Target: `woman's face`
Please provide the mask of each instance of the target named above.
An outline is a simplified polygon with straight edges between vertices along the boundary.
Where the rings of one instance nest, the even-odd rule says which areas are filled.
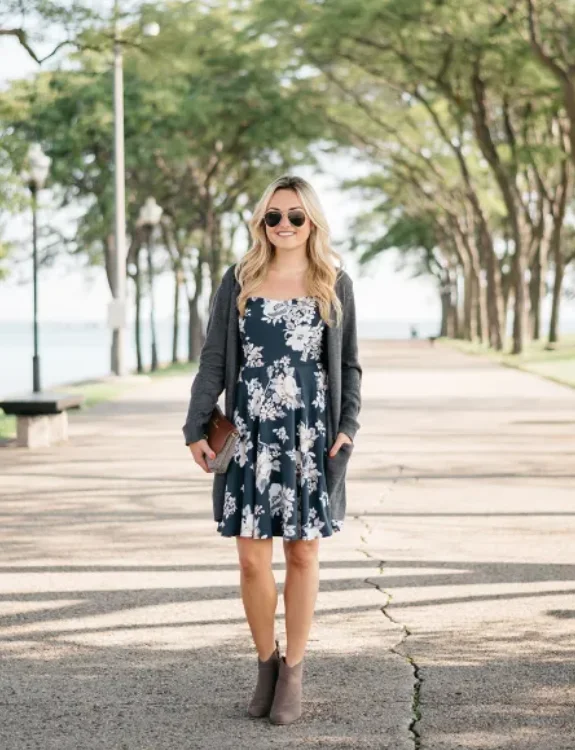
[[[265,213],[273,211],[282,213],[281,221],[275,226],[271,227],[264,223],[268,239],[275,247],[287,250],[296,249],[307,243],[311,230],[311,222],[304,209],[296,192],[289,189],[278,189],[271,198]],[[294,219],[299,215],[303,214],[305,219],[302,226],[297,226],[291,223],[288,217],[288,211],[295,210]]]

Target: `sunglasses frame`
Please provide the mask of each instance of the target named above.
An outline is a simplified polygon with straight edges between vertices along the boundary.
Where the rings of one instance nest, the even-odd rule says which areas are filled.
[[[266,225],[271,228],[278,226],[281,222],[283,218],[286,214],[291,226],[293,226],[297,228],[301,228],[305,223],[308,217],[304,210],[300,208],[291,209],[286,212],[274,209],[271,209],[266,212],[263,220]],[[290,217],[290,214],[295,214],[293,213],[302,214],[304,218],[303,222],[299,224],[294,223]],[[269,214],[279,215],[280,219],[274,224],[270,224],[267,219]]]

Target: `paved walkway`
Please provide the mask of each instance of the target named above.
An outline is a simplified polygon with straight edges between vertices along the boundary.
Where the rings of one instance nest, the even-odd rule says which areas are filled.
[[[211,480],[192,464],[179,434],[190,388],[187,378],[162,379],[135,388],[117,403],[101,405],[73,420],[71,445],[42,451],[0,449],[0,747],[9,750],[140,750],[305,748],[403,750],[567,750],[575,747],[575,603],[575,391],[427,343],[362,342],[360,354],[365,367],[362,424],[349,473],[350,506],[345,531],[321,545],[322,584],[305,670],[306,713],[298,724],[280,728],[244,717],[256,662],[239,595],[235,545],[215,534],[209,494]],[[276,578],[284,577],[280,543],[276,541]]]

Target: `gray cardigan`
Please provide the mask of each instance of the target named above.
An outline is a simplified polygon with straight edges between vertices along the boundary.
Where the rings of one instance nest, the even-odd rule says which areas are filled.
[[[187,417],[183,429],[186,445],[204,437],[208,421],[221,393],[225,390],[225,416],[233,420],[235,388],[241,362],[241,341],[239,331],[239,313],[236,302],[241,287],[235,277],[235,262],[226,270],[214,297],[207,326],[206,339],[201,351],[199,367],[192,384]],[[326,414],[326,438],[329,451],[338,432],[343,432],[353,441],[360,424],[357,420],[361,406],[361,391],[362,369],[358,358],[356,318],[352,279],[344,270],[339,269],[335,289],[342,303],[343,317],[340,326],[324,326],[323,357],[328,375],[328,396]],[[354,446],[343,443],[335,457],[327,457],[326,480],[332,516],[336,520],[344,520],[346,507],[345,479],[348,462]],[[214,474],[212,495],[214,520],[222,520],[226,474]],[[335,312],[332,305],[331,318],[335,321]]]

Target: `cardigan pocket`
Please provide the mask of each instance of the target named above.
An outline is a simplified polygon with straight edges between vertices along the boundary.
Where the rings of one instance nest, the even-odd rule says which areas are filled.
[[[345,502],[345,482],[348,463],[354,448],[354,443],[343,443],[335,456],[331,457],[328,455],[326,458],[326,484],[332,510],[345,512],[345,508],[338,508],[337,505]]]

